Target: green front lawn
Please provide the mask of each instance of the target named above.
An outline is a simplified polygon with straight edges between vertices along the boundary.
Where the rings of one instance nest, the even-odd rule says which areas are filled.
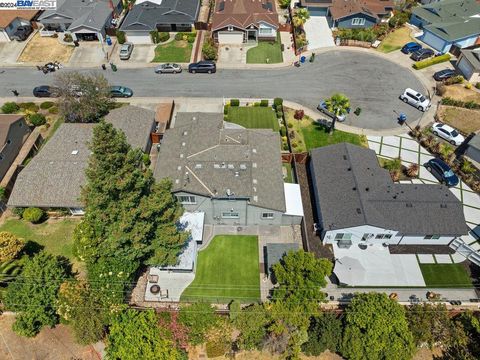
[[[251,106],[245,107],[227,106],[227,114],[225,117],[225,121],[231,122],[242,126],[246,128],[258,128],[260,129],[265,128],[270,128],[275,131],[279,131],[279,126],[278,121],[276,117],[275,111],[270,107]]]
[[[286,175],[283,180],[284,180],[285,183],[294,183],[293,179],[292,168],[291,164],[287,163],[283,163],[282,165],[285,170],[282,172],[286,173]]]
[[[0,227],[0,231],[6,231],[12,233],[28,242],[31,241],[41,245],[48,252],[54,255],[66,256],[73,264],[79,264],[73,255],[73,231],[80,220],[74,219],[65,219],[61,220],[53,219],[47,221],[41,224],[34,225],[26,221],[14,218],[8,218]]]
[[[169,62],[188,63],[190,60],[193,44],[188,42],[184,40],[178,41],[175,40],[166,44],[158,45],[155,49],[155,56],[152,62]]]
[[[221,235],[213,238],[207,248],[198,253],[195,279],[182,294],[181,301],[209,301],[217,303],[227,303],[234,299],[247,303],[260,301],[260,286],[259,263],[258,240],[257,236],[245,236]]]
[[[281,47],[281,42],[279,33],[277,33],[277,39],[275,42],[259,41],[257,46],[248,50],[247,53],[247,64],[264,64],[268,63],[270,64],[283,62]]]
[[[455,288],[472,287],[471,279],[462,264],[419,264],[425,282],[427,287]]]
[[[377,49],[379,51],[384,53],[388,53],[402,48],[405,44],[414,40],[410,35],[410,29],[406,26],[395,30],[389,33],[381,43]]]

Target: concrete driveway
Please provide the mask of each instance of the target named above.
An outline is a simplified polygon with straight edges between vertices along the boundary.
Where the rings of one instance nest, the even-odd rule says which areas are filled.
[[[335,46],[333,37],[332,32],[328,24],[327,18],[323,16],[312,16],[305,22],[304,28],[308,42],[308,50],[312,51],[316,49]]]
[[[235,64],[246,64],[247,51],[249,48],[255,46],[247,46],[244,44],[238,44],[233,45],[220,45],[218,49],[218,57],[217,64],[226,64],[230,65]]]
[[[12,65],[16,64],[18,58],[22,52],[25,46],[25,42],[12,41],[8,42],[0,42],[0,62],[1,66]]]
[[[71,57],[69,64],[71,67],[76,68],[88,67],[99,66],[103,63],[108,63],[105,53],[107,50],[106,44],[103,49],[101,44],[97,42],[80,42],[80,46],[76,47]]]
[[[113,62],[117,64],[121,67],[125,67],[137,65],[142,64],[146,64],[151,62],[155,55],[155,51],[156,45],[153,44],[149,45],[135,45],[129,60],[120,60],[119,53],[121,45],[117,44],[112,57]]]

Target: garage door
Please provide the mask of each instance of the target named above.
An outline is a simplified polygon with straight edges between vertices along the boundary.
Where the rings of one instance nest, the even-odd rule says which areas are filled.
[[[151,38],[149,32],[142,32],[130,33],[126,32],[127,41],[131,42],[135,44],[152,44]]]
[[[243,42],[243,33],[241,32],[219,32],[218,35],[218,42],[221,44],[242,44]]]
[[[469,80],[473,74],[473,68],[471,64],[464,58],[462,58],[458,63],[457,65],[459,69],[462,73],[464,75],[465,79]]]
[[[421,38],[421,40],[429,46],[436,50],[440,52],[443,52],[446,45],[446,43],[444,40],[429,32],[424,30],[424,34]],[[446,52],[449,49],[445,49]]]

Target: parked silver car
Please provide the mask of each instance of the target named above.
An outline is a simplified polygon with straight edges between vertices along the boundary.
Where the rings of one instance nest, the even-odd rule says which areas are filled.
[[[127,42],[120,47],[119,56],[119,58],[122,60],[128,60],[130,57],[134,47],[133,43]]]
[[[400,99],[406,103],[407,103],[415,107],[419,110],[423,112],[424,112],[430,108],[431,104],[430,99],[427,98],[423,95],[417,91],[410,88],[408,88],[400,95]]]
[[[182,72],[182,69],[180,65],[173,63],[164,63],[166,64],[162,64],[155,68],[155,73],[159,74],[168,73],[172,73],[174,74]]]

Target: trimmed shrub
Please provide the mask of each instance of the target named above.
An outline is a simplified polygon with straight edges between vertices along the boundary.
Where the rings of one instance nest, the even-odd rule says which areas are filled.
[[[48,113],[51,114],[58,114],[58,108],[57,106],[53,106],[55,107],[50,107],[52,108],[48,109]]]
[[[214,342],[212,341],[208,341],[205,347],[208,358],[213,358],[223,356],[228,350],[228,344],[218,341]]]
[[[25,245],[25,240],[18,238],[13,234],[9,232],[0,232],[0,263],[7,261],[11,261],[17,257],[23,249]]]
[[[187,32],[179,32],[175,34],[175,40],[179,41],[184,40],[191,42],[193,42],[195,39],[196,34],[195,33]],[[192,38],[193,38],[193,41],[189,40]]]
[[[149,32],[151,39],[154,44],[158,44],[160,41],[160,36],[158,31],[157,30],[153,30]]]
[[[286,127],[282,125],[280,128],[280,133],[282,137],[286,137],[287,131]]]
[[[45,116],[42,114],[36,113],[29,116],[28,119],[31,124],[35,126],[40,126],[46,124],[46,121],[47,123]]]
[[[169,40],[170,38],[170,34],[167,32],[161,32],[157,34],[159,35],[158,36],[159,42],[165,42]]]
[[[117,29],[115,35],[116,33],[117,40],[119,44],[124,44],[126,40],[125,34],[126,33],[122,31]]]
[[[64,33],[64,36],[63,41],[69,43],[73,42],[73,38],[71,34],[66,33],[65,35]]]
[[[33,207],[31,208],[27,208],[23,213],[23,219],[30,222],[34,224],[41,222],[45,215],[44,211],[38,208]]]
[[[480,109],[480,104],[473,101],[464,102],[460,100],[453,99],[449,97],[443,97],[440,104],[450,106],[461,107],[469,109]]]
[[[269,103],[269,101],[265,99],[264,99],[260,101],[260,106],[263,107],[268,107]]]
[[[436,64],[449,61],[451,59],[451,55],[447,53],[442,55],[431,58],[416,62],[412,65],[414,69],[419,70],[430,66]]]
[[[204,43],[202,47],[202,54],[205,60],[215,60],[217,57],[217,50],[213,43],[213,41],[214,40],[210,39]]]
[[[475,85],[476,88],[480,90],[480,82],[477,82]]]
[[[45,109],[49,109],[55,105],[55,103],[51,101],[45,101],[40,104],[40,109],[47,110]]]
[[[295,119],[299,120],[303,119],[304,115],[305,115],[304,110],[295,110],[294,117]]]
[[[465,80],[463,76],[462,75],[459,75],[452,77],[446,80],[445,83],[447,85],[460,84],[464,82]]]
[[[237,107],[240,105],[240,100],[238,99],[231,99],[230,102],[230,106]]]
[[[20,109],[21,110],[35,113],[39,111],[39,106],[32,102],[25,102],[23,103],[19,103],[18,105]]]
[[[278,110],[276,113],[277,118],[282,118],[283,116],[283,112],[282,110]]]
[[[283,104],[283,99],[281,98],[274,98],[273,103],[274,107],[278,110],[277,108],[282,106]]]
[[[228,114],[228,109],[229,111],[228,106],[229,105],[225,105],[224,108],[223,112],[225,116],[226,115]]]
[[[194,34],[192,35],[188,35],[187,39],[188,43],[194,43],[196,38],[196,35]]]
[[[472,90],[472,84],[468,82],[464,85],[465,88],[470,90],[471,88]]]
[[[25,208],[19,207],[14,207],[16,208],[12,208],[11,211],[12,213],[20,218],[24,217],[23,216],[23,214],[25,210]]]
[[[289,127],[287,128],[293,128],[293,124],[294,123],[288,122],[287,126]]]
[[[1,109],[4,114],[11,114],[15,113],[20,110],[20,108],[17,103],[13,102],[6,102],[6,103],[2,105]]]
[[[5,187],[0,187],[0,201],[4,201],[6,198],[6,191]]]

